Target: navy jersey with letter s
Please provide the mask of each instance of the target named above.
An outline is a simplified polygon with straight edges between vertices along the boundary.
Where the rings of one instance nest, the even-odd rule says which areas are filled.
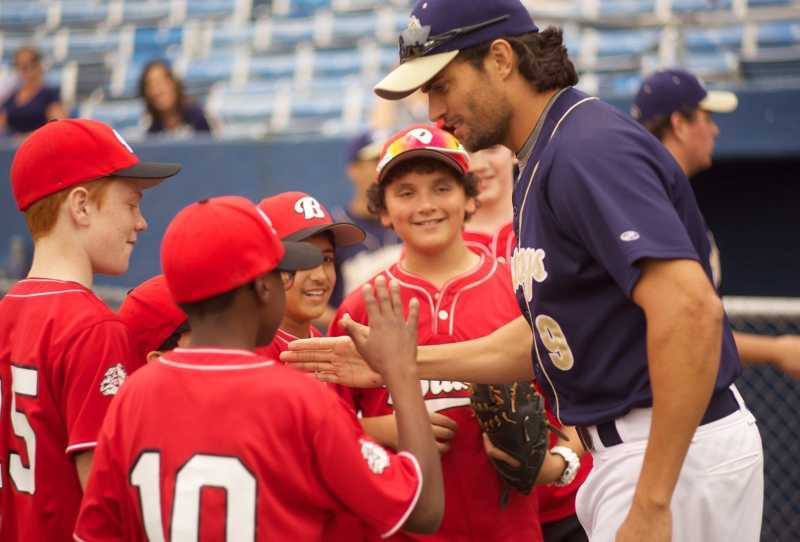
[[[636,263],[645,258],[697,260],[710,278],[709,256],[710,248],[705,225],[688,180],[664,146],[631,119],[610,105],[569,88],[557,98],[545,117],[536,146],[514,188],[515,229],[519,244],[511,260],[514,286],[520,306],[531,326],[535,338],[532,358],[536,375],[560,420],[569,425],[593,425],[616,418],[634,408],[653,404],[648,374],[645,313],[630,299],[641,270]],[[742,370],[726,317],[724,328],[721,363],[715,389],[725,389]]]

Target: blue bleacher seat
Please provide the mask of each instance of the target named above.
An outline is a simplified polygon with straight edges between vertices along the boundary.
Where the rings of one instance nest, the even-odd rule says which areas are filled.
[[[67,54],[69,59],[74,59],[79,61],[100,58],[109,53],[115,52],[119,48],[120,42],[120,36],[119,32],[103,33],[71,31],[68,37],[68,49]]]
[[[314,55],[314,72],[315,76],[343,76],[359,74],[362,69],[362,59],[361,54],[358,49],[352,48],[351,49],[329,50],[317,50]]]
[[[741,48],[743,29],[739,24],[734,26],[714,28],[687,28],[684,32],[684,41],[686,48],[690,51],[700,52],[704,51],[708,52],[720,50],[724,50],[735,51]]]
[[[138,126],[144,115],[144,106],[142,100],[135,100],[113,101],[103,102],[95,105],[92,109],[90,117],[107,123],[119,131],[125,131]]]
[[[186,86],[201,87],[212,84],[218,81],[228,80],[231,77],[234,63],[234,57],[229,53],[223,51],[205,58],[192,60],[188,65],[184,74],[183,81]]]
[[[598,94],[601,96],[630,96],[636,93],[642,81],[642,75],[638,72],[630,71],[628,72],[598,74]]]
[[[709,53],[690,53],[685,56],[682,65],[686,69],[702,78],[711,79],[725,79],[733,77],[737,74],[738,68],[738,54],[730,52],[725,52],[720,51]]]
[[[254,29],[252,25],[247,26],[229,25],[213,27],[212,34],[211,50],[216,51],[233,48],[240,46],[252,44],[254,35]]]
[[[676,12],[708,11],[729,10],[731,7],[731,0],[672,0],[672,10]]]
[[[293,54],[274,54],[270,55],[255,56],[250,59],[249,74],[249,80],[253,80],[277,78],[290,78],[294,76],[296,65],[296,56]]]
[[[273,18],[271,21],[270,31],[272,47],[278,49],[291,47],[299,43],[307,42],[311,42],[313,38],[314,23],[312,18]]]
[[[758,43],[759,47],[785,47],[800,44],[800,20],[786,20],[784,21],[775,21],[762,23],[758,27]]]
[[[642,14],[653,13],[655,9],[655,0],[600,0],[598,14],[601,16],[613,17],[614,16],[640,15]]]
[[[636,29],[634,30],[602,30],[598,32],[598,57],[639,55],[655,48],[658,43],[658,31],[653,29]]]
[[[170,10],[169,2],[155,2],[151,0],[135,0],[137,1],[126,0],[123,6],[122,23],[142,24],[145,23],[153,24],[165,19],[169,16]]]
[[[184,26],[176,26],[167,28],[145,27],[136,27],[134,34],[134,46],[133,57],[141,59],[160,58],[164,57],[165,53],[171,49],[179,47],[182,43],[184,32]]]
[[[219,18],[232,16],[234,12],[236,4],[235,0],[190,0],[186,2],[187,8],[187,18],[193,19],[198,18]]]
[[[89,1],[77,1],[71,0],[61,4],[61,26],[93,27],[98,25],[106,20],[108,16],[108,6],[105,4],[96,3]]]
[[[33,28],[44,24],[47,19],[48,6],[42,3],[31,1],[12,1],[10,2],[0,2],[0,29],[15,30],[19,31]]]
[[[333,19],[332,38],[336,43],[345,42],[350,42],[355,43],[364,38],[374,36],[377,22],[377,18],[374,12],[370,12],[362,14],[356,14],[338,15]]]
[[[289,12],[288,15],[295,17],[301,17],[314,14],[317,10],[331,7],[331,0],[290,0]]]

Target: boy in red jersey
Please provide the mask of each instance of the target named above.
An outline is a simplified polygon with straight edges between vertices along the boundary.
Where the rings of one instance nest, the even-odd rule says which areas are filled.
[[[374,337],[358,342],[360,351],[384,377],[397,398],[403,452],[391,454],[363,435],[353,413],[325,385],[252,351],[259,344],[268,344],[284,316],[286,274],[320,265],[320,250],[305,243],[281,243],[267,215],[243,197],[229,196],[193,203],[178,214],[167,229],[162,245],[162,265],[173,300],[189,315],[193,347],[171,350],[135,373],[112,404],[101,431],[97,452],[76,529],[76,539],[87,542],[113,540],[252,540],[260,542],[284,540],[322,541],[334,517],[344,512],[353,513],[386,537],[401,527],[430,533],[440,522],[443,505],[441,471],[417,382],[415,328],[418,303],[411,303],[408,323],[404,322],[396,285],[389,296],[384,283],[376,285],[377,297],[366,291],[368,311],[378,325]]]
[[[470,247],[481,247],[499,260],[510,261],[516,241],[513,231],[513,208],[512,204],[513,174],[516,157],[507,147],[497,145],[470,154],[470,172],[477,177],[480,192],[478,199],[480,206],[469,222],[469,228],[464,230],[464,238]],[[585,542],[587,537],[575,514],[575,500],[578,489],[591,470],[592,458],[590,454],[580,456],[580,467],[573,481],[564,486],[552,485],[537,485],[535,489],[539,505],[539,517],[542,527],[544,542]],[[551,408],[547,405],[548,420],[555,427],[563,427],[553,415]],[[558,438],[555,432],[550,434],[550,447],[556,446]]]
[[[360,244],[366,236],[361,227],[345,222],[334,222],[326,207],[316,199],[303,192],[285,192],[262,200],[257,206],[270,217],[281,241],[305,242],[316,247],[322,252],[323,262],[315,268],[296,272],[291,283],[287,282],[285,311],[281,324],[269,346],[259,349],[258,353],[279,361],[279,354],[288,348],[288,344],[296,339],[321,336],[312,323],[324,315],[338,278],[335,267],[335,251],[339,248]]]
[[[35,247],[29,276],[13,286],[0,303],[0,511],[0,538],[5,542],[28,541],[69,541],[73,530],[98,433],[108,405],[132,368],[128,334],[120,320],[90,291],[95,273],[117,275],[126,272],[137,236],[148,227],[139,207],[142,191],[179,172],[180,165],[143,163],[117,133],[101,122],[80,119],[52,121],[31,134],[18,148],[11,169],[12,190],[19,210],[24,212]]]
[[[133,349],[133,362],[137,368],[156,358],[162,353],[178,347],[188,346],[191,334],[187,315],[174,303],[169,292],[164,274],[151,278],[129,291],[118,311],[118,315],[129,331]]]
[[[462,234],[465,219],[476,210],[477,185],[468,174],[468,155],[455,137],[433,126],[414,125],[394,135],[384,148],[379,166],[379,179],[370,192],[372,206],[385,226],[393,228],[406,245],[403,259],[378,276],[398,281],[404,299],[419,298],[421,306],[418,332],[420,345],[451,343],[484,336],[520,315],[513,293],[509,268],[483,250],[472,251],[465,244]],[[479,540],[485,542],[541,540],[536,496],[512,492],[505,507],[499,505],[503,487],[487,455],[480,429],[469,405],[469,389],[467,383],[451,381],[421,381],[428,410],[456,421],[457,429],[449,435],[449,450],[442,454],[446,507],[442,527],[435,535],[428,537],[397,535],[396,540],[418,539],[454,542]],[[394,399],[384,387],[368,389],[342,389],[342,394],[363,414],[363,426],[379,440],[392,445]],[[345,299],[331,327],[331,335],[343,335],[344,314],[357,323],[367,323],[368,319],[363,302],[356,294]]]

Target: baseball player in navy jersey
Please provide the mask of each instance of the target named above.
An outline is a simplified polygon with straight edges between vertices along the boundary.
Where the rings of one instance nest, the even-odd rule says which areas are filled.
[[[179,172],[179,164],[144,163],[112,128],[95,120],[56,120],[33,132],[17,149],[11,168],[12,190],[19,210],[23,212],[35,246],[32,266],[27,277],[13,286],[0,302],[0,517],[0,537],[4,542],[27,541],[68,541],[71,537],[103,416],[115,394],[135,366],[127,332],[119,318],[91,291],[94,273],[116,275],[126,272],[136,239],[148,227],[139,207],[144,190]]]
[[[363,292],[372,317],[378,324],[374,335],[358,346],[384,375],[402,413],[398,418],[402,452],[392,454],[364,436],[354,415],[328,387],[254,352],[255,346],[268,343],[282,320],[285,302],[285,275],[321,264],[321,251],[307,243],[281,243],[266,214],[245,198],[229,196],[200,201],[182,210],[168,226],[162,245],[162,266],[172,298],[188,315],[192,332],[192,347],[172,349],[136,372],[125,385],[105,418],[75,532],[77,541],[136,540],[247,540],[263,542],[285,540],[323,541],[330,521],[345,510],[355,514],[378,532],[388,537],[401,528],[425,532],[437,529],[444,507],[440,466],[417,381],[414,359],[418,305],[411,303],[407,322],[403,317],[397,286],[382,282]]]
[[[594,460],[593,470],[578,492],[575,511],[592,542],[759,540],[763,502],[763,453],[757,426],[732,383],[742,371],[730,327],[712,283],[706,229],[687,178],[661,144],[626,114],[573,88],[578,79],[559,30],[550,28],[540,32],[519,0],[418,1],[400,41],[401,65],[376,86],[378,96],[397,100],[420,88],[428,96],[430,120],[441,121],[472,151],[502,143],[517,152],[521,173],[514,185],[514,227],[518,242],[512,258],[513,285],[524,316],[485,338],[466,343],[420,349],[418,361],[422,378],[458,378],[476,382],[525,377],[533,370],[558,419],[576,427]],[[305,368],[326,369],[325,379],[369,379],[353,369],[358,361],[344,340],[312,353],[284,354],[286,360],[305,361]],[[326,340],[315,339],[312,346],[318,350]],[[313,347],[298,343],[293,350]]]
[[[676,160],[686,175],[691,177],[710,167],[715,140],[720,132],[711,115],[715,113],[728,113],[734,111],[739,103],[736,95],[730,92],[717,90],[707,91],[694,75],[684,70],[674,69],[656,72],[645,79],[640,87],[631,109],[631,115],[660,140]],[[788,335],[778,337],[764,336],[740,332],[733,332],[739,354],[744,363],[769,363],[795,378],[800,378],[800,337]],[[713,236],[709,230],[708,234],[712,247],[711,265],[715,284],[718,288],[721,281],[721,269]]]

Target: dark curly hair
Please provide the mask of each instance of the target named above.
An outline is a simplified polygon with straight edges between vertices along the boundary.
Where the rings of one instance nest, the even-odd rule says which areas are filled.
[[[542,31],[530,33],[519,36],[501,38],[507,40],[518,58],[518,69],[531,86],[539,92],[543,92],[563,88],[577,84],[578,78],[577,72],[573,63],[570,59],[563,41],[563,33],[561,29],[554,27],[549,27]],[[478,46],[461,51],[455,60],[469,62],[479,70],[483,70],[483,61],[489,52],[492,42],[487,42]]]
[[[403,162],[392,168],[390,172],[380,183],[376,182],[371,185],[367,192],[369,210],[374,216],[386,211],[385,198],[386,188],[397,178],[411,173],[426,174],[441,171],[445,172],[454,177],[463,188],[467,198],[476,198],[479,193],[477,177],[471,173],[461,175],[453,168],[434,158],[421,157]],[[465,220],[469,219],[471,213],[465,213]]]

